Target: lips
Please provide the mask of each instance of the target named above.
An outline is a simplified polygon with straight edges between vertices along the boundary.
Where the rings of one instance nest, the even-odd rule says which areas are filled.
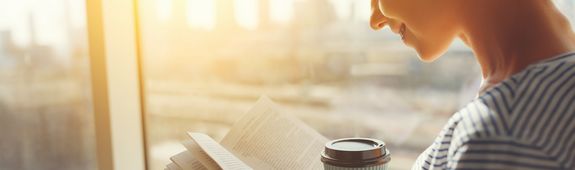
[[[406,28],[405,24],[401,24],[400,28],[398,33],[400,34],[402,40],[405,40],[406,38]]]
[[[402,40],[405,40],[405,37],[407,29],[406,25],[403,23],[396,24],[392,23],[391,22],[390,27],[392,32],[401,36]]]
[[[390,28],[393,33],[398,34],[399,34],[399,32],[401,25],[399,25],[393,22],[390,22],[389,25]]]

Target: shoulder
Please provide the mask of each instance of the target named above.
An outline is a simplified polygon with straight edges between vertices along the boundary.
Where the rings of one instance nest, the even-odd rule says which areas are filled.
[[[572,125],[575,121],[575,104],[575,58],[575,53],[570,55],[562,56],[529,67],[523,71],[502,82],[490,89],[460,110],[453,117],[453,123],[456,124],[454,134],[460,134],[456,136],[467,140],[471,139],[492,138],[496,137],[513,139],[521,142],[540,146],[545,144],[545,141],[556,140],[553,135],[547,135],[548,133],[555,132],[562,129],[575,129]]]
[[[537,169],[553,169],[574,166],[569,160],[575,158],[575,153],[568,151],[575,147],[575,135],[560,135],[564,134],[575,134],[575,76],[575,56],[570,54],[534,65],[506,80],[483,94],[454,115],[455,125],[453,138],[459,138],[456,146],[452,146],[449,159],[454,162],[453,167],[465,167],[490,166],[501,168],[520,167],[524,168],[533,167]]]
[[[538,99],[542,100],[546,97],[558,94],[558,91],[563,90],[568,93],[573,93],[573,91],[568,91],[575,86],[575,82],[573,78],[575,75],[575,53],[569,53],[530,66],[523,71],[511,77],[506,83],[512,85],[517,96],[513,99],[517,99],[515,106],[519,107],[523,106],[529,101],[525,99]]]
[[[540,147],[516,138],[512,134],[509,116],[506,112],[498,110],[493,104],[501,104],[501,97],[492,96],[484,99],[477,99],[469,103],[463,108],[454,114],[434,142],[425,152],[421,154],[417,161],[414,165],[414,169],[430,169],[434,168],[453,169],[463,169],[467,168],[476,169],[511,169],[535,167],[535,169],[556,169],[559,165],[556,160],[543,151]]]
[[[493,93],[489,93],[469,103],[463,108],[453,115],[450,121],[454,129],[453,134],[454,138],[459,138],[461,142],[464,142],[473,139],[488,137],[496,137],[494,136],[504,137],[509,135],[510,128],[509,113],[508,115],[509,101],[511,96],[507,97],[507,95],[502,92],[497,92]]]
[[[493,119],[497,126],[490,129],[496,133],[502,132],[522,138],[528,131],[523,131],[538,120],[547,116],[559,114],[563,112],[573,112],[575,108],[569,107],[571,103],[575,103],[575,53],[568,53],[540,63],[530,66],[524,70],[503,81],[483,94],[475,101],[460,111],[462,115],[474,116],[469,113],[470,108],[479,107],[479,112],[475,114],[479,114],[483,118]],[[478,118],[469,120],[466,122],[476,123],[484,120]],[[490,130],[488,129],[479,129],[482,130]]]
[[[453,117],[453,137],[446,156],[448,161],[446,163],[447,169],[560,169],[561,166],[555,158],[551,156],[540,147],[528,141],[519,139],[515,137],[510,112],[498,109],[496,105],[502,105],[498,107],[505,107],[503,100],[505,95],[501,94],[497,92],[483,99],[479,99],[472,102],[458,112]]]
[[[447,165],[449,169],[560,169],[565,168],[565,164],[558,160],[553,156],[544,151],[540,148],[534,145],[526,144],[516,140],[502,136],[490,136],[488,137],[476,137],[466,141],[453,149],[448,156],[449,161]]]
[[[441,167],[445,169],[453,164],[453,157],[464,150],[459,149],[468,146],[470,141],[475,141],[479,139],[484,139],[499,138],[504,139],[506,135],[501,127],[501,125],[505,119],[498,117],[496,112],[491,110],[482,100],[474,100],[453,115],[449,120],[431,146],[419,156],[418,161],[414,165],[414,169],[424,168],[421,169],[437,168]]]
[[[561,135],[565,134],[575,134],[575,102],[575,52],[567,55],[557,57],[531,66],[496,85],[455,113],[431,146],[420,156],[414,168],[430,169],[434,167],[442,167],[446,169],[457,169],[461,168],[482,169],[569,169],[575,167],[575,151],[575,135]]]

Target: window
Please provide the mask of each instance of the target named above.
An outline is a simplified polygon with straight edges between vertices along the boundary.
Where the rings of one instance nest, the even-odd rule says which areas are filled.
[[[3,137],[0,141],[0,164],[3,169],[96,169],[94,131],[88,59],[85,5],[85,1],[59,0],[48,1],[42,0],[24,0],[20,1],[0,0],[0,58],[0,133]]]
[[[251,107],[260,95],[265,94],[286,108],[286,112],[294,114],[324,135],[331,139],[357,136],[381,139],[388,143],[393,154],[392,169],[408,169],[420,153],[430,144],[451,115],[474,97],[480,82],[480,71],[471,51],[460,42],[456,42],[445,56],[433,63],[421,63],[414,52],[402,44],[399,37],[387,30],[376,32],[370,30],[368,23],[370,8],[369,1],[342,0],[140,0],[141,53],[143,60],[146,102],[146,132],[149,168],[162,169],[171,156],[183,150],[180,142],[186,139],[185,131],[204,132],[217,139],[221,139],[239,115]],[[571,0],[559,0],[562,9],[573,19],[575,9]]]

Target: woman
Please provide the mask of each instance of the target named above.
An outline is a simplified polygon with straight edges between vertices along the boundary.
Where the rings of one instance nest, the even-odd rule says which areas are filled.
[[[420,155],[412,169],[575,169],[575,52],[575,36],[566,18],[558,11],[550,0],[372,0],[371,28],[378,30],[389,24],[393,32],[400,34],[405,44],[414,48],[422,61],[432,61],[443,55],[454,38],[460,38],[472,49],[481,67],[483,80],[478,97],[458,112],[454,114],[432,145]]]

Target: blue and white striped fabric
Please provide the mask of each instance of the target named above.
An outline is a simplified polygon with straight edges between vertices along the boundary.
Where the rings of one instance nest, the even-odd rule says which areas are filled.
[[[412,169],[570,169],[575,170],[575,53],[568,53],[532,65],[495,86],[481,95],[458,112],[454,114],[431,146],[421,154]]]

